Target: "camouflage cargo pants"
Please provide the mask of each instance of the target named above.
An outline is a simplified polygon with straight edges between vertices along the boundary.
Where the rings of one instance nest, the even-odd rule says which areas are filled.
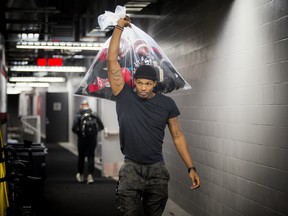
[[[134,162],[130,160],[125,160],[125,162],[121,168],[119,172],[119,179],[116,191],[116,196],[118,208],[122,212],[124,216],[135,216],[140,215],[139,212],[142,208],[146,216],[161,216],[164,210],[168,197],[168,182],[170,178],[168,171],[165,166],[163,161],[152,164],[141,164]]]

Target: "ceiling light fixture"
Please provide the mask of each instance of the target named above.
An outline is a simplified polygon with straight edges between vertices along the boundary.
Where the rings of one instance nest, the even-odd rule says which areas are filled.
[[[7,91],[5,92],[9,95],[14,94],[20,94],[22,92],[29,92],[33,90],[33,88],[31,87],[7,87]]]
[[[26,65],[30,62],[26,61],[12,61],[11,64],[14,65]]]
[[[25,82],[9,83],[8,81],[7,86],[10,87],[49,87],[50,85],[50,83],[46,82]]]
[[[61,82],[65,82],[67,80],[63,77],[10,77],[9,80],[9,82],[49,82],[49,83],[53,82],[57,82],[57,83]]]
[[[143,8],[149,5],[150,3],[151,5],[151,1],[139,1],[141,2],[137,1],[128,1],[125,5],[126,9],[128,7],[141,7]]]
[[[38,42],[28,41],[24,41],[20,42],[17,42],[16,48],[29,49],[49,49],[76,50],[80,50],[78,51],[85,50],[101,50],[103,43],[95,43],[89,42],[91,43],[79,42],[44,42],[36,41]]]
[[[127,10],[125,11],[136,11],[137,12],[142,10],[144,8],[140,7],[130,7],[125,9]]]
[[[27,33],[29,34],[25,33],[21,33],[23,34],[18,34],[18,38],[21,40],[30,41],[38,41],[39,37],[39,33]]]
[[[23,72],[86,72],[86,67],[78,66],[9,66],[10,71]]]

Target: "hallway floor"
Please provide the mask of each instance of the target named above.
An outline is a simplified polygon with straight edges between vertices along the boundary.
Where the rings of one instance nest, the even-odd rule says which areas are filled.
[[[82,215],[89,216],[96,216],[120,215],[116,208],[115,195],[115,180],[101,177],[101,172],[96,169],[95,172],[95,184],[78,183],[75,178],[77,162],[77,157],[73,154],[55,143],[47,144],[46,145],[48,149],[48,154],[46,157],[46,179],[43,192],[43,197],[37,208],[37,216],[59,216],[67,215],[72,216],[78,216]]]
[[[71,149],[71,145],[65,144],[48,143],[46,145],[48,149],[48,154],[46,157],[46,178],[44,186],[42,199],[36,200],[36,216],[64,216],[62,215],[77,216],[81,215],[90,216],[114,216],[121,215],[116,208],[115,195],[115,191],[116,181],[111,178],[102,177],[99,169],[95,170],[94,184],[90,185],[86,184],[86,182],[82,183],[78,183],[75,178],[77,162],[77,157],[75,154],[75,150]],[[168,200],[166,209],[163,216],[191,216],[189,214],[180,208],[177,204],[170,200]]]

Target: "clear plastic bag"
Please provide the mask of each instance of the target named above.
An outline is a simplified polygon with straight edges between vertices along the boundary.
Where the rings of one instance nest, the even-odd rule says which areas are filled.
[[[122,68],[122,74],[126,83],[132,88],[134,88],[134,82],[133,75],[135,71],[140,65],[145,64],[153,65],[158,68],[158,83],[154,90],[155,92],[166,93],[172,92],[173,90],[180,89],[191,89],[191,86],[186,82],[167,57],[156,42],[147,34],[133,24],[131,24],[131,28],[125,27],[121,37],[118,60]],[[111,37],[104,44],[102,49],[99,51],[81,83],[75,92],[76,95],[90,96],[114,100],[114,99],[108,79],[106,56]],[[119,18],[123,18],[126,12],[125,8],[118,5],[114,13],[110,12],[106,12],[98,17],[99,26],[103,29],[110,25],[116,25]]]

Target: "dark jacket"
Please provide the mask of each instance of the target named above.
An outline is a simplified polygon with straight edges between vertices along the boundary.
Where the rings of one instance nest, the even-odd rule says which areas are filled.
[[[101,120],[97,115],[96,113],[92,113],[91,107],[87,109],[80,109],[78,113],[76,115],[74,119],[72,127],[72,131],[79,136],[80,135],[81,137],[80,125],[81,127],[81,120],[82,116],[86,113],[88,113],[92,114],[95,118],[97,122],[97,126],[98,132],[104,129],[104,126]],[[96,133],[95,135],[97,135]]]

